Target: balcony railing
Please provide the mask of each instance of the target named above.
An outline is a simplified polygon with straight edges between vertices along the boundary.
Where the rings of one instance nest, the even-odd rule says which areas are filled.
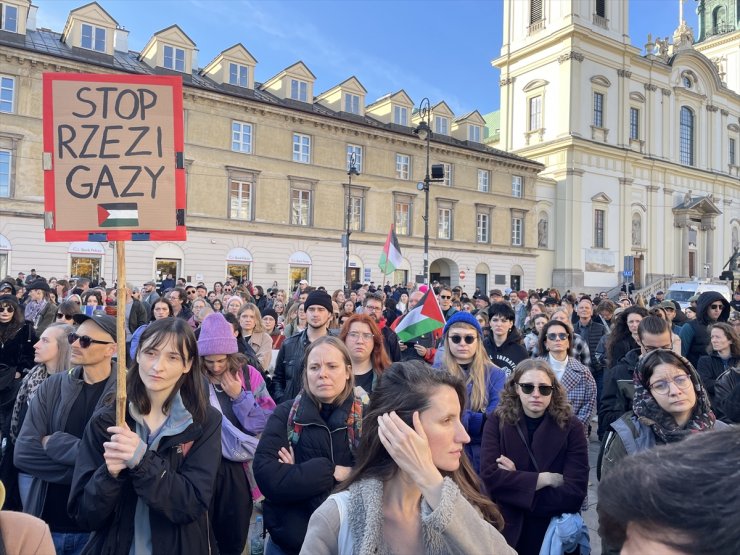
[[[544,29],[545,25],[545,19],[541,19],[534,22],[528,26],[527,31],[528,37]]]
[[[721,25],[717,25],[707,30],[706,36],[710,36],[721,35],[735,31],[735,26],[727,24],[723,24]]]
[[[599,15],[595,14],[593,14],[593,24],[608,30],[608,19]]]

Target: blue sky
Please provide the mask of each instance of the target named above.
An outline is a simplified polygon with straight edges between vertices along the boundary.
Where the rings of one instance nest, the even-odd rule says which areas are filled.
[[[388,93],[404,89],[417,105],[424,96],[434,103],[445,100],[457,116],[476,109],[485,114],[499,107],[498,72],[489,63],[500,54],[503,6],[502,0],[297,0],[283,1],[261,0],[99,0],[100,4],[129,32],[129,49],[139,51],[155,32],[176,22],[197,44],[199,65],[203,67],[220,52],[238,42],[242,42],[257,60],[256,80],[262,82],[301,59],[317,77],[314,92],[318,94],[355,75],[368,91],[367,104]],[[630,33],[633,45],[642,48],[649,32],[656,36],[672,35],[678,23],[679,0],[630,0]],[[37,25],[61,32],[70,10],[85,4],[86,0],[35,0],[38,10]],[[695,0],[687,0],[683,9],[687,21],[697,33]]]

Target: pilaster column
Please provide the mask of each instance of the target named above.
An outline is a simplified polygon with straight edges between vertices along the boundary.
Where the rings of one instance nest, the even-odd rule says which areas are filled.
[[[670,89],[664,88],[661,89],[662,117],[662,127],[661,138],[660,140],[662,144],[662,157],[665,159],[671,159],[672,154],[672,150],[676,141],[672,141],[670,130],[671,93]]]
[[[658,140],[656,127],[657,115],[660,106],[656,104],[655,93],[657,86],[650,84],[644,84],[646,100],[645,103],[645,133],[646,153],[651,156],[655,156],[658,151]]]

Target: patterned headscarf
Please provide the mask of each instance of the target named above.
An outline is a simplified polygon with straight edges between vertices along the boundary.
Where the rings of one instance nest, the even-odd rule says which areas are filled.
[[[643,424],[650,426],[658,439],[665,444],[680,441],[690,434],[709,430],[713,428],[716,418],[711,408],[708,395],[697,372],[689,361],[685,358],[668,349],[656,349],[642,357],[633,376],[635,391],[633,402],[633,412]],[[673,358],[673,364],[686,371],[691,380],[696,396],[696,402],[690,420],[684,428],[679,427],[673,416],[662,409],[653,396],[651,392],[644,384],[644,371],[648,365],[656,364],[656,359],[659,354],[668,354]]]

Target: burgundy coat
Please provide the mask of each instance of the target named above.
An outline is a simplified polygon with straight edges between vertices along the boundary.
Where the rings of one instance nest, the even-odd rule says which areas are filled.
[[[551,472],[563,474],[565,483],[557,489],[549,486],[535,491],[538,474],[528,454],[525,444],[513,425],[501,424],[498,415],[494,414],[487,420],[483,431],[481,453],[481,478],[490,496],[498,505],[505,519],[504,535],[508,543],[521,555],[538,554],[551,517],[566,513],[578,513],[586,496],[589,478],[588,445],[583,426],[575,416],[571,417],[565,429],[561,429],[548,412],[535,433],[531,449],[540,472]],[[499,470],[496,460],[501,455],[508,457],[516,466],[516,471]],[[519,423],[523,437],[527,439],[528,435],[525,423],[522,418]]]

